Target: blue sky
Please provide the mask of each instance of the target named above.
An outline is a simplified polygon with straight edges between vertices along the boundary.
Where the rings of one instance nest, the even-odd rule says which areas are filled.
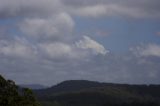
[[[23,0],[23,2],[20,0],[0,0],[0,73],[7,78],[15,80],[19,84],[37,84],[52,85],[65,80],[78,79],[91,80],[105,82],[121,83],[142,84],[160,84],[160,62],[160,7],[159,9],[160,1],[158,0],[119,0],[45,0]]]
[[[128,19],[120,17],[105,17],[103,18],[96,19],[82,18],[84,19],[79,18],[75,18],[77,24],[76,29],[76,33],[85,34],[83,35],[88,35],[96,39],[100,42],[102,43],[108,48],[114,52],[127,52],[127,51],[130,47],[138,45],[142,43],[155,43],[160,44],[158,33],[160,29],[160,22],[159,20],[151,19]],[[100,34],[101,31],[104,34]],[[100,31],[99,32],[99,33],[96,32]]]

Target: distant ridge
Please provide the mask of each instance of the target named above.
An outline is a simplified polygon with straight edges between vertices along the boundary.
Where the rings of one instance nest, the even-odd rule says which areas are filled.
[[[34,90],[34,92],[37,96],[38,98],[44,106],[51,106],[58,103],[59,105],[56,106],[160,106],[160,85],[135,85],[123,84],[103,83],[98,82],[94,81],[80,80],[69,80],[60,83],[56,85],[49,88],[37,90]]]
[[[66,80],[68,81],[64,81],[60,83],[49,88],[36,90],[34,91],[38,93],[38,94],[43,95],[50,93],[58,93],[71,92],[80,90],[88,88],[97,87],[107,86],[106,85],[106,83],[102,83],[94,81],[82,80]],[[40,93],[37,92],[42,92]]]
[[[122,84],[108,83],[106,83],[102,82],[104,83],[94,81],[82,80],[66,80],[68,81],[64,81],[58,84],[48,88],[42,89],[34,90],[35,93],[42,95],[48,94],[65,93],[76,91],[84,90],[88,89],[101,88],[105,87],[103,88],[109,87],[121,89],[119,88],[125,88],[126,90],[135,91],[139,93],[144,94],[148,93],[153,95],[156,96],[160,97],[160,85],[138,85]]]
[[[37,84],[22,84],[18,86],[25,88],[36,89],[34,90],[38,89],[36,90],[40,89],[44,89],[49,87],[43,85]]]

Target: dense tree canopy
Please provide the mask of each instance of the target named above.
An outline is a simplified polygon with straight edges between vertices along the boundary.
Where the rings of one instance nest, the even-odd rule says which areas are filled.
[[[10,80],[5,80],[0,74],[0,106],[40,106],[40,105],[36,100],[31,90],[27,88],[20,88],[17,86],[16,86],[14,82]]]

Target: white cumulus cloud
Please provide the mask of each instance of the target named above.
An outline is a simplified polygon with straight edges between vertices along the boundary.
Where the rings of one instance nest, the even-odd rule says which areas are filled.
[[[104,55],[109,51],[105,49],[104,46],[93,40],[87,36],[83,36],[83,39],[76,43],[76,45],[78,48],[87,49],[85,50],[90,50],[95,54],[100,54]]]
[[[69,57],[67,56],[71,55],[72,51],[72,47],[71,49],[70,45],[63,43],[57,42],[53,42],[55,43],[51,43],[41,44],[39,45],[41,50],[43,51],[41,52],[44,52],[46,56],[48,56],[52,58],[60,58]]]
[[[0,54],[6,56],[10,57],[14,57],[18,58],[16,57],[27,58],[31,58],[36,56],[37,52],[36,53],[36,48],[32,45],[31,45],[24,39],[17,38],[13,41],[6,41],[4,40],[0,41]]]
[[[48,39],[46,38],[54,38],[59,37],[59,38],[63,36],[63,35],[67,35],[73,30],[74,26],[74,22],[70,16],[66,13],[60,13],[52,17],[48,18],[28,18],[22,21],[19,26],[20,29],[25,35],[33,37],[42,39],[44,38]]]

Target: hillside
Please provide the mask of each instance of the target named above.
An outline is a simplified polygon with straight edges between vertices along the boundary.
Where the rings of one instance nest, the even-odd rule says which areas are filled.
[[[52,106],[52,104],[59,106],[59,105],[64,106],[160,106],[160,86],[158,85],[148,85],[150,86],[144,85],[133,85],[121,84],[103,83],[81,80],[71,80],[69,81],[65,81],[61,83],[46,89],[38,90],[34,91],[37,96],[44,106]]]

